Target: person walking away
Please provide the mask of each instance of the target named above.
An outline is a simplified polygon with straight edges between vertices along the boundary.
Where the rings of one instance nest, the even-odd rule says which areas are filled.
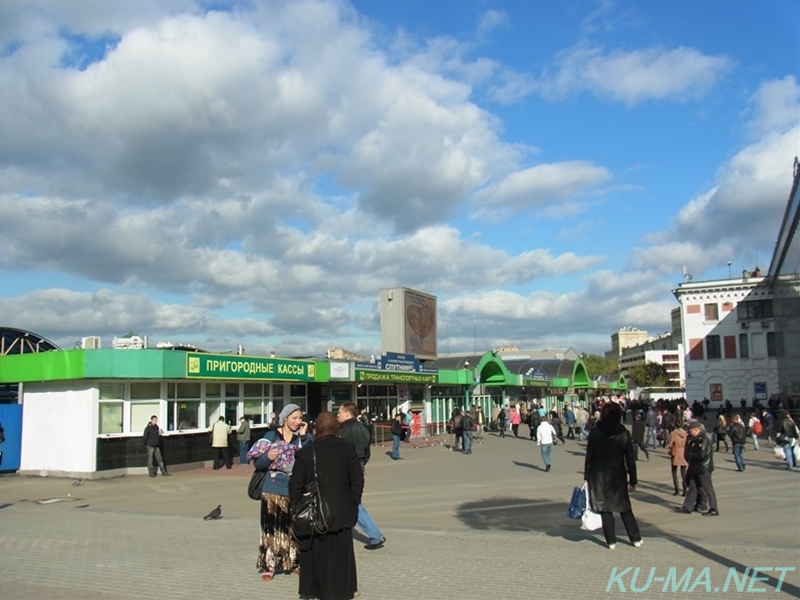
[[[797,465],[794,459],[793,448],[798,439],[798,429],[789,412],[784,410],[782,417],[777,437],[776,438],[776,444],[783,447],[787,468],[790,469]]]
[[[640,413],[636,413],[631,428],[631,433],[632,441],[635,447],[635,452],[634,456],[638,461],[638,454],[637,449],[641,449],[649,462],[649,452],[645,443],[644,442],[646,433],[646,426]]]
[[[247,453],[250,440],[250,425],[247,419],[244,416],[239,419],[239,426],[237,429],[237,440],[239,448],[239,453],[240,465],[245,465],[249,464],[249,460],[247,457]]]
[[[566,423],[567,429],[567,433],[566,437],[569,439],[574,439],[574,428],[576,419],[575,414],[570,405],[569,404],[565,406],[564,414],[564,418]]]
[[[735,414],[732,418],[732,422],[729,428],[728,432],[730,436],[734,459],[737,467],[737,471],[744,471],[746,466],[743,456],[744,448],[747,436],[745,427],[739,414]]]
[[[462,449],[464,454],[471,454],[473,445],[473,432],[474,420],[470,412],[466,411],[461,416],[462,438]]]
[[[545,465],[545,471],[548,472],[551,470],[551,454],[556,432],[550,423],[545,418],[539,425],[537,429],[537,445],[540,446],[542,459]]]
[[[759,450],[758,436],[763,432],[763,427],[761,422],[754,409],[754,411],[749,418],[747,428],[751,435],[754,447],[754,450]]]
[[[463,448],[463,432],[462,423],[463,417],[460,408],[455,408],[451,420],[451,425],[454,438],[452,449],[458,452],[460,448]]]
[[[228,449],[228,440],[230,432],[230,427],[224,422],[224,416],[220,416],[217,422],[212,425],[210,429],[212,437],[212,446],[214,457],[213,470],[218,470],[224,465],[227,469],[231,469],[231,464]]]
[[[657,415],[652,406],[649,406],[644,419],[646,428],[645,437],[645,446],[649,445],[649,444],[652,439],[652,447],[654,450],[657,446],[657,430],[658,422]]]
[[[476,430],[477,438],[480,444],[483,444],[485,425],[485,416],[480,406],[477,406],[476,409],[475,422],[476,420]]]
[[[538,407],[529,413],[529,435],[531,440],[537,440],[537,431],[538,427],[541,423],[541,417],[539,416]]]
[[[554,409],[550,414],[550,421],[551,425],[555,431],[558,439],[562,444],[565,444],[565,439],[563,435],[562,422],[557,412]]]
[[[521,421],[521,417],[517,409],[513,405],[510,409],[510,415],[509,419],[514,437],[518,437],[518,433],[519,427]]]
[[[506,421],[506,411],[503,407],[498,414],[499,434],[501,438],[505,437]]]
[[[604,403],[597,425],[589,432],[586,449],[584,469],[584,476],[589,492],[589,508],[601,515],[605,540],[608,548],[614,550],[617,542],[615,527],[614,513],[619,513],[629,538],[634,547],[640,547],[643,542],[638,525],[632,510],[629,493],[634,491],[638,482],[637,478],[635,449],[630,434],[621,422],[622,408],[615,402]]]
[[[403,434],[402,421],[402,416],[398,413],[392,422],[391,431],[393,438],[393,443],[391,457],[394,460],[400,460],[400,443]]]
[[[147,466],[150,477],[157,477],[158,470],[154,464],[154,457],[163,476],[170,476],[164,462],[160,448],[161,435],[162,433],[158,425],[158,417],[153,415],[143,431],[143,439],[147,452]]]
[[[331,412],[321,412],[315,420],[316,439],[296,452],[294,465],[288,485],[291,506],[296,506],[301,499],[307,484],[316,481],[320,495],[325,499],[332,517],[329,529],[323,534],[317,534],[299,540],[299,580],[298,593],[301,598],[317,598],[321,600],[349,600],[356,596],[358,588],[356,562],[354,553],[352,528],[357,522],[358,508],[362,497],[364,482],[362,470],[353,444],[337,436],[337,420]]]
[[[687,437],[687,433],[683,426],[684,426],[682,415],[679,412],[675,421],[675,428],[671,431],[668,443],[668,453],[671,458],[671,470],[674,487],[674,496],[681,495],[685,497],[686,491],[686,474],[688,463],[685,458],[685,446]],[[679,485],[678,472],[680,469],[680,487]]]
[[[585,440],[588,436],[587,426],[589,419],[589,413],[584,407],[580,406],[575,410],[576,423],[580,431],[579,436],[580,441]]]
[[[336,417],[339,424],[338,433],[339,437],[348,441],[353,444],[363,474],[365,475],[365,467],[371,456],[370,447],[370,435],[368,430],[357,418],[357,408],[354,403],[346,402],[339,407]],[[383,547],[386,539],[376,525],[363,504],[358,503],[358,515],[356,525],[368,536],[368,543],[364,547],[369,550],[375,550]]]
[[[716,494],[713,487],[712,474],[714,469],[712,445],[710,440],[701,423],[695,419],[688,423],[688,436],[685,447],[685,457],[687,461],[687,491],[683,505],[675,510],[688,514],[694,510],[699,492],[703,490],[709,509],[701,514],[708,516],[719,516]]]
[[[772,409],[767,409],[763,416],[763,427],[767,436],[768,447],[772,448],[775,444],[776,436],[776,424],[775,415]]]
[[[726,437],[726,435],[728,424],[724,415],[720,414],[717,419],[714,429],[714,431],[716,438],[716,452],[720,451],[720,442],[725,443],[725,452],[728,452],[729,448]]]

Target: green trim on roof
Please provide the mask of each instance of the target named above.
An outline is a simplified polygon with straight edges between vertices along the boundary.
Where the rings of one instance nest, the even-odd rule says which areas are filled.
[[[577,358],[573,366],[572,381],[572,386],[570,387],[588,389],[591,385],[591,381],[589,377],[588,372],[584,363],[580,358]]]
[[[478,364],[477,371],[479,374],[479,382],[489,387],[504,386],[522,386],[521,377],[508,371],[502,359],[492,352],[488,352],[483,355]]]
[[[84,358],[85,350],[71,350],[69,351],[55,351],[29,354],[9,355],[0,357],[0,383],[20,383],[40,381],[71,380],[85,378],[84,369]]]

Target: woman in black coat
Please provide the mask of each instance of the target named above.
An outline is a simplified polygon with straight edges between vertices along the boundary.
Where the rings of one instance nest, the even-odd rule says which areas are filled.
[[[584,474],[589,488],[589,503],[591,510],[601,515],[605,539],[609,549],[614,549],[616,545],[615,523],[613,514],[619,512],[633,547],[639,547],[643,544],[638,526],[632,511],[629,495],[634,490],[637,483],[636,462],[636,454],[630,434],[621,423],[622,408],[616,402],[608,402],[603,405],[597,426],[590,431],[587,442]]]
[[[316,455],[316,478],[320,493],[330,508],[333,517],[329,531],[323,535],[314,535],[310,540],[301,540],[299,565],[300,569],[299,596],[324,600],[351,600],[358,589],[355,557],[353,547],[352,527],[356,524],[364,483],[363,472],[356,454],[355,447],[347,440],[335,437],[338,427],[337,419],[331,412],[323,412],[316,418],[314,442],[298,450],[295,456],[295,463],[289,483],[289,495],[293,506],[301,499],[305,484],[314,480],[314,464]]]

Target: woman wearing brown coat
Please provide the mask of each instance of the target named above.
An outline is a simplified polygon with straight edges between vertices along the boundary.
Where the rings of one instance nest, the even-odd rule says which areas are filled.
[[[670,434],[668,442],[668,453],[671,458],[671,469],[674,486],[674,491],[673,495],[678,495],[685,496],[686,490],[686,471],[688,464],[684,456],[686,440],[688,435],[684,428],[683,416],[678,412],[675,423],[675,427]],[[679,493],[678,469],[680,467],[680,491]]]

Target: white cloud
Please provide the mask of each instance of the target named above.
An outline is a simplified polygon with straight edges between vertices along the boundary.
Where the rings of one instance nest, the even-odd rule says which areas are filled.
[[[484,35],[501,27],[508,25],[509,21],[508,14],[504,11],[500,10],[488,9],[481,17],[478,27],[478,32],[480,35]]]
[[[800,137],[800,93],[794,78],[765,82],[752,97],[753,110],[750,130],[762,135],[734,155],[719,171],[715,185],[689,201],[680,211],[671,227],[646,238],[653,246],[634,253],[632,264],[642,268],[652,268],[666,272],[679,270],[686,263],[695,276],[701,275],[710,267],[724,265],[730,260],[735,263],[734,272],[740,272],[740,268],[753,269],[759,260],[761,269],[766,271],[766,263],[773,249],[772,244],[781,221],[791,187],[793,160],[797,154]]]
[[[682,47],[671,49],[657,47],[630,51],[616,50],[605,52],[603,48],[580,45],[561,52],[556,59],[557,70],[554,74],[543,76],[538,82],[538,90],[547,97],[556,98],[577,92],[587,91],[598,96],[622,102],[630,106],[651,100],[668,100],[680,102],[699,98],[717,82],[735,64],[731,58],[724,56],[708,56],[693,48]]]
[[[611,178],[611,174],[608,170],[585,161],[571,161],[551,164],[542,164],[512,173],[504,179],[481,190],[474,195],[473,201],[478,207],[478,216],[503,216],[522,212],[535,208],[542,208],[556,202],[571,199],[596,187]]]

